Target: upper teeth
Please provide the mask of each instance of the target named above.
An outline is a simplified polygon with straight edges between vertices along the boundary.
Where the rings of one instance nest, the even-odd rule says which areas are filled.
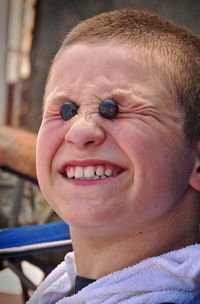
[[[68,178],[83,179],[98,179],[107,177],[118,174],[116,170],[114,170],[114,167],[106,165],[99,165],[97,166],[89,166],[85,167],[77,166],[68,166],[65,171],[65,175],[66,174]]]

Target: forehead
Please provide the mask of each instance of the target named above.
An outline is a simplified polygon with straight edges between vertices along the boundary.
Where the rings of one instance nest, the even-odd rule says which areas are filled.
[[[71,79],[74,81],[79,79],[84,80],[80,77],[84,77],[85,82],[92,81],[92,79],[101,78],[101,76],[105,76],[108,80],[111,78],[115,80],[125,74],[123,73],[129,71],[127,78],[129,77],[133,67],[130,68],[130,63],[131,57],[128,49],[116,44],[117,43],[98,43],[94,44],[80,43],[74,44],[63,51],[55,61],[52,68],[51,73],[52,78],[55,80],[55,76],[57,76],[65,74],[66,77]]]
[[[145,61],[143,56],[133,48],[128,48],[127,46],[123,46],[115,42],[103,42],[90,44],[84,43],[79,43],[72,45],[64,50],[55,61],[52,67],[48,83],[46,88],[45,97],[54,94],[61,95],[66,93],[70,95],[72,99],[78,100],[82,96],[89,94],[94,95],[101,95],[101,99],[113,94],[126,94],[130,95],[131,92],[135,92],[142,89],[144,95],[146,93],[157,95],[161,94],[165,95],[168,93],[164,83],[158,75]]]

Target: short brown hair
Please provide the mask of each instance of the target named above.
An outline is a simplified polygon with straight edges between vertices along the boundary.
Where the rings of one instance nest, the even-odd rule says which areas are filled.
[[[184,131],[188,139],[192,142],[200,138],[200,39],[184,28],[160,17],[158,15],[143,11],[139,11],[131,9],[125,9],[121,10],[117,10],[100,14],[80,23],[74,28],[69,33],[64,40],[55,58],[56,59],[69,45],[81,42],[92,43],[106,41],[115,41],[137,49],[144,53],[149,62],[152,62],[157,71],[162,70],[165,76],[167,82],[171,84],[169,87],[182,107],[185,116],[184,123]]]

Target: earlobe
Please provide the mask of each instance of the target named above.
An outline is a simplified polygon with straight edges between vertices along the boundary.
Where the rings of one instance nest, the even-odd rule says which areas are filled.
[[[195,190],[200,191],[200,166],[198,167],[196,169],[196,166],[193,170],[190,177],[189,183]]]
[[[189,183],[195,190],[200,191],[200,140],[197,145],[198,153],[197,159],[195,161],[194,165],[193,170],[190,177]]]

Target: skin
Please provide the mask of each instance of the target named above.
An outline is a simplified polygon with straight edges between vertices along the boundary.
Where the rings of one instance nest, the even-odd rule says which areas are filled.
[[[38,135],[37,156],[37,172],[41,189],[49,203],[62,219],[70,225],[76,259],[78,274],[84,276],[96,279],[109,273],[134,264],[145,258],[195,243],[198,239],[199,205],[198,205],[200,182],[196,169],[199,165],[198,146],[189,147],[186,143],[182,129],[183,119],[182,111],[168,93],[162,81],[155,73],[147,71],[144,61],[136,51],[121,46],[114,42],[91,44],[81,43],[70,46],[54,63],[45,92],[43,121]],[[88,165],[96,162],[111,162],[124,169],[122,174],[93,183],[89,181],[80,183],[63,177],[61,171],[65,163]],[[113,99],[119,104],[119,114],[113,119],[102,118],[98,111],[99,104],[106,99]],[[67,101],[74,101],[78,107],[78,114],[66,122],[60,116],[60,106]]]
[[[36,174],[36,167],[35,163],[36,155],[36,145],[37,135],[31,132],[10,127],[6,126],[0,126],[0,165],[8,167],[20,173],[28,176],[32,178],[37,179]]]

